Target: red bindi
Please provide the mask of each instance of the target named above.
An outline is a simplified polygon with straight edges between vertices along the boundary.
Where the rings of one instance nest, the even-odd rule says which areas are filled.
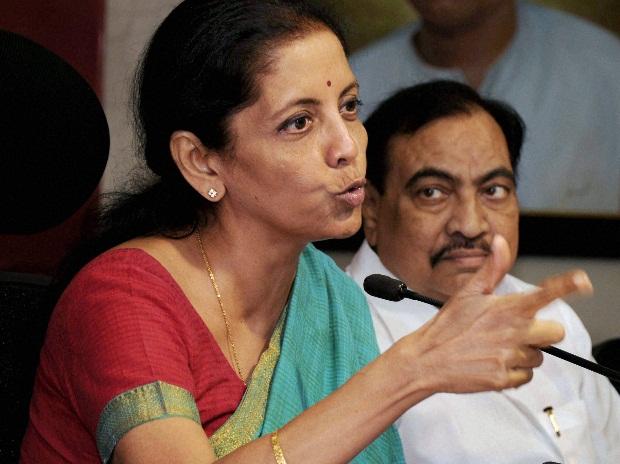
[[[330,87],[331,87],[331,80],[328,80],[327,82],[327,86]]]

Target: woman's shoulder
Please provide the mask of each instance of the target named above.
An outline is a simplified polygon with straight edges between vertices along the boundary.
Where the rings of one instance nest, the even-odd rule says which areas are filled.
[[[48,337],[64,340],[65,346],[77,347],[93,343],[116,348],[118,353],[138,340],[168,340],[172,343],[194,343],[198,336],[204,336],[203,324],[185,295],[172,276],[160,262],[143,249],[132,247],[117,247],[101,254],[86,265],[74,278],[59,299],[53,312],[48,329]]]
[[[137,243],[128,242],[103,253],[85,265],[72,280],[59,299],[55,312],[62,314],[64,318],[87,321],[92,318],[101,319],[115,318],[129,308],[134,315],[144,314],[151,315],[156,312],[161,315],[166,314],[176,319],[189,311],[178,311],[183,308],[191,310],[191,306],[182,290],[166,267],[147,248],[136,246]]]
[[[152,284],[156,282],[166,282],[173,283],[172,278],[163,265],[154,257],[142,248],[132,247],[116,247],[101,254],[85,265],[76,275],[70,284],[67,290],[77,287],[92,286],[100,287],[106,282],[115,281],[120,287],[131,286],[135,284]]]
[[[166,283],[175,288],[175,282],[165,263],[166,248],[173,248],[167,244],[167,240],[156,237],[146,237],[133,239],[116,246],[102,253],[87,264],[79,271],[74,280],[80,283],[90,283],[93,279],[97,281],[121,277],[119,284],[131,285],[138,283],[151,285],[155,282]]]

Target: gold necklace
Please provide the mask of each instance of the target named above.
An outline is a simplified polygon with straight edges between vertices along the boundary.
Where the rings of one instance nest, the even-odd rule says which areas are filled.
[[[204,248],[199,228],[195,233],[198,243],[211,283],[216,295],[221,313],[224,319],[227,342],[229,346],[237,373],[239,377],[245,385],[245,379],[242,372],[238,358],[236,349],[232,335],[231,327],[225,310],[223,305],[222,298],[206,253]]]

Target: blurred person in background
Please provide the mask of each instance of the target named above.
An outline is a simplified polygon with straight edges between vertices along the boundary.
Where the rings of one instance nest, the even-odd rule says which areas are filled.
[[[515,108],[527,124],[528,134],[523,147],[524,158],[520,168],[519,200],[524,211],[547,211],[588,214],[620,214],[620,121],[620,40],[609,32],[583,19],[529,2],[516,0],[409,0],[421,18],[358,51],[351,58],[351,66],[361,85],[361,96],[364,103],[362,119],[373,111],[378,104],[400,88],[435,79],[447,79],[467,83],[484,96],[505,101]]]

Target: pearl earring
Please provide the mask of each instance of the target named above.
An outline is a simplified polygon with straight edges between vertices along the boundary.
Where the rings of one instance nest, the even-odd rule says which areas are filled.
[[[218,194],[218,193],[215,189],[211,188],[207,193],[210,198],[214,199]]]

